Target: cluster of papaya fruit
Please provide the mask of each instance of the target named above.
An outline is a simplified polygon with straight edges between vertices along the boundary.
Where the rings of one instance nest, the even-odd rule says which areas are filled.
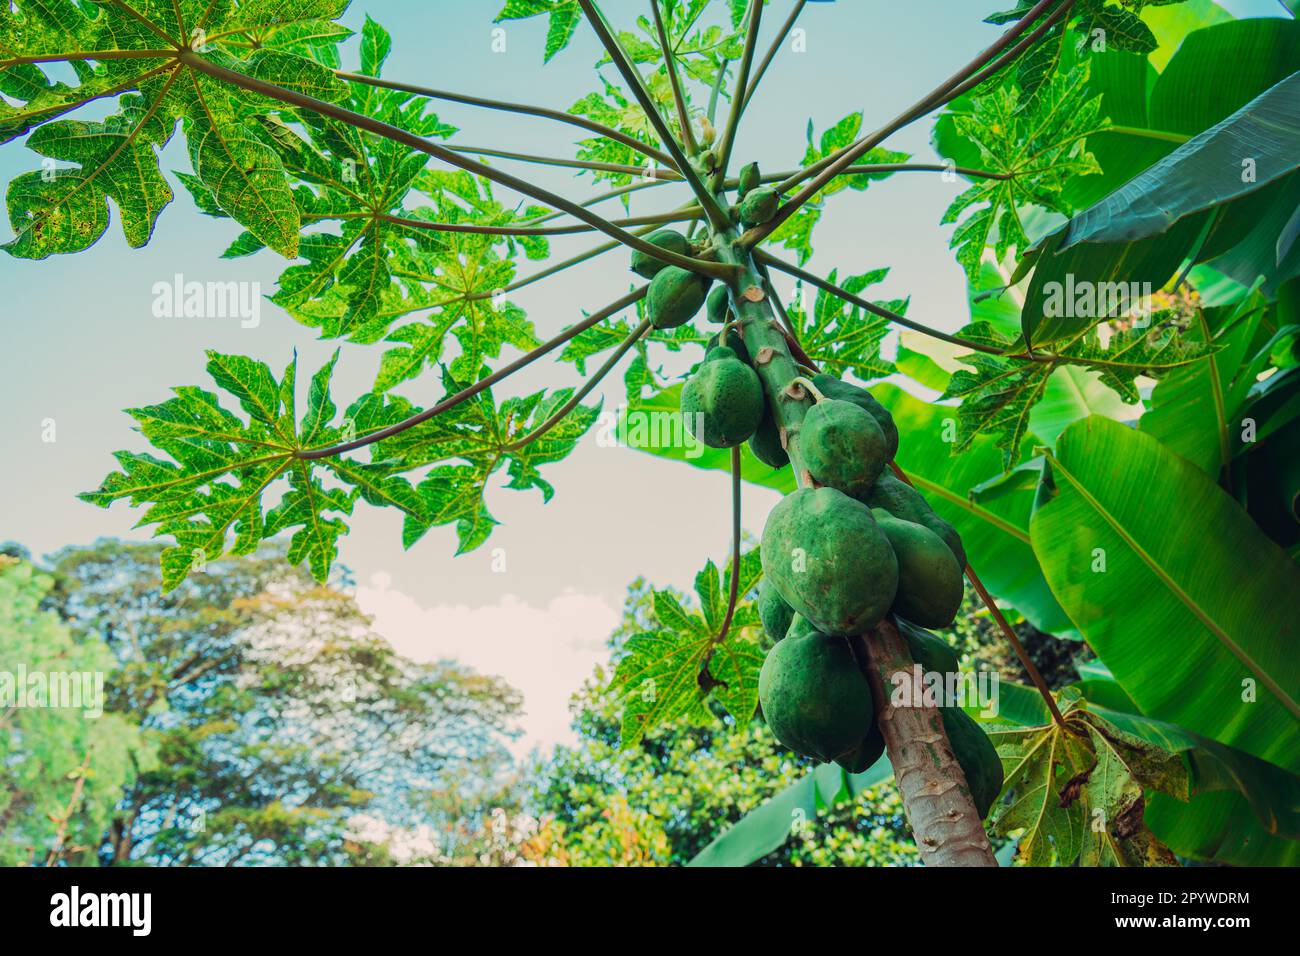
[[[815,371],[794,380],[816,400],[792,434],[779,426],[741,335],[730,322],[731,304],[726,286],[709,289],[711,280],[638,251],[632,255],[632,270],[650,281],[646,308],[652,325],[663,330],[683,325],[706,306],[708,319],[724,328],[709,341],[704,359],[682,388],[680,409],[688,428],[709,447],[732,448],[746,442],[757,459],[778,470],[790,466],[789,441],[795,438],[806,481],[772,510],[763,531],[761,552],[764,575],[758,600],[763,627],[775,643],[760,672],[759,695],[764,717],[779,742],[798,753],[860,773],[885,751],[870,684],[850,642],[891,615],[923,670],[946,675],[959,669],[949,644],[924,629],[951,626],[963,599],[966,557],[958,532],[931,509],[922,495],[888,469],[899,447],[899,432],[890,414],[866,389]],[[943,707],[942,720],[981,816],[986,815],[1002,786],[1002,766],[994,748],[976,722],[958,707]],[[774,216],[780,197],[761,183],[756,165],[741,169],[739,202],[730,213],[742,226],[760,223]],[[653,245],[682,254],[701,254],[684,234],[664,228],[646,237]]]
[[[764,529],[761,548],[764,573],[758,604],[765,631],[777,643],[764,661],[758,690],[764,716],[779,741],[796,752],[861,773],[885,751],[871,688],[851,640],[892,616],[914,659],[927,672],[946,676],[959,670],[957,658],[946,641],[924,629],[951,626],[963,599],[965,554],[958,532],[931,509],[922,495],[888,469],[900,442],[893,416],[866,390],[823,373],[802,382],[817,400],[798,427],[798,448],[810,483],[787,496],[771,512]],[[957,706],[944,706],[940,715],[980,815],[985,816],[1002,787],[1002,767],[994,747],[975,721]],[[784,465],[770,443],[751,441],[751,449],[775,468]]]

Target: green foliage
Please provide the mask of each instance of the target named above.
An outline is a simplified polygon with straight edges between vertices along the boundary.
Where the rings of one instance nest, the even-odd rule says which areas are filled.
[[[218,562],[165,595],[160,589],[157,545],[101,541],[91,548],[68,548],[53,556],[53,575],[59,586],[48,599],[87,650],[93,648],[109,662],[104,731],[117,724],[113,738],[95,747],[92,779],[115,784],[104,814],[95,815],[76,841],[89,846],[89,862],[169,865],[381,863],[375,854],[400,853],[400,845],[422,825],[443,827],[446,791],[458,791],[472,816],[475,795],[488,800],[507,759],[503,746],[521,707],[518,694],[501,683],[448,663],[420,664],[401,657],[374,632],[350,595],[315,583],[286,565],[282,549],[271,547],[242,560]],[[110,754],[143,738],[158,756],[122,781],[113,776]],[[81,721],[64,732],[63,746],[73,747],[88,724],[98,736],[100,721]],[[437,851],[451,853],[450,841]]]
[[[695,577],[695,590],[699,610],[682,606],[681,596],[668,589],[652,591],[653,616],[647,629],[626,639],[610,687],[623,701],[620,736],[622,746],[633,746],[649,732],[677,720],[711,723],[710,698],[720,704],[737,724],[744,724],[754,715],[758,697],[758,674],[764,657],[756,639],[760,621],[754,604],[739,605],[726,633],[721,631],[733,570],[720,573],[711,560]],[[743,554],[736,585],[741,596],[753,592],[762,574],[759,552],[755,549]]]
[[[103,640],[93,635],[79,638],[56,614],[41,608],[55,582],[27,562],[0,555],[0,834],[0,866],[74,864],[92,863],[100,836],[107,828],[122,791],[155,766],[157,745],[143,736],[129,714],[107,712],[106,679],[114,679],[117,662]]]

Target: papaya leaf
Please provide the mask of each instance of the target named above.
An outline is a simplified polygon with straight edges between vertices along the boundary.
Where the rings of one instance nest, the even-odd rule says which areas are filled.
[[[612,686],[622,699],[621,746],[632,746],[656,727],[684,718],[694,721],[711,720],[708,700],[715,700],[738,722],[747,722],[757,709],[757,682],[764,655],[756,640],[760,621],[752,601],[739,605],[727,634],[719,641],[720,622],[725,609],[729,575],[721,578],[715,565],[710,561],[695,579],[701,610],[685,608],[672,590],[653,591],[653,618],[659,629],[630,637],[617,663]],[[757,548],[742,555],[740,589],[741,597],[753,591],[762,575]]]
[[[817,290],[811,309],[805,311],[803,303],[808,293],[799,284],[788,311],[796,337],[806,354],[833,375],[851,373],[865,382],[896,374],[898,369],[881,355],[881,344],[891,329],[889,320],[866,312],[823,290]],[[879,269],[864,274],[848,276],[840,283],[836,270],[831,270],[828,281],[855,295],[886,278],[889,269]],[[906,299],[874,302],[899,314],[906,314]]]
[[[1019,208],[1030,204],[1068,215],[1070,208],[1062,193],[1068,180],[1100,171],[1084,144],[1087,137],[1107,127],[1100,113],[1100,98],[1088,90],[1088,67],[1086,63],[1066,73],[1050,77],[1029,108],[1021,108],[1025,94],[1013,84],[1002,83],[974,97],[958,99],[944,116],[954,134],[943,142],[950,149],[977,154],[979,167],[1009,176],[1005,179],[981,179],[958,196],[945,213],[941,222],[958,224],[950,241],[971,282],[977,281],[985,248],[991,246],[1000,260],[1014,247],[1023,253],[1029,242]]]
[[[93,6],[20,0],[0,10],[0,57],[13,63],[0,69],[0,135],[5,141],[33,130],[30,145],[50,161],[74,163],[76,167],[47,167],[14,179],[7,193],[8,214],[16,237],[4,247],[11,255],[30,258],[80,251],[97,241],[107,228],[109,199],[119,208],[128,244],[139,247],[149,240],[160,212],[173,196],[158,167],[158,150],[167,144],[178,121],[183,125],[196,185],[203,186],[201,208],[234,217],[258,242],[288,257],[296,256],[301,222],[287,174],[257,118],[284,108],[189,68],[175,53],[184,48],[228,68],[328,100],[342,98],[344,87],[327,66],[338,58],[332,49],[349,31],[331,22],[343,13],[347,0],[296,3],[198,4],[135,0]],[[117,97],[119,111],[98,122],[67,122],[58,118],[86,102]],[[77,84],[52,79],[47,71],[61,63],[69,66]]]

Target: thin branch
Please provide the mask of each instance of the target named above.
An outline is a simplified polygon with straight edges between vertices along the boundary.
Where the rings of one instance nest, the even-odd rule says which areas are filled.
[[[477,161],[467,159],[454,152],[403,129],[334,104],[233,71],[186,51],[179,55],[183,62],[197,70],[241,88],[253,91],[296,107],[308,109],[424,153],[455,167],[475,174],[565,211],[628,246],[685,269],[715,278],[726,278],[736,271],[735,267],[682,255],[657,246],[610,223],[581,206],[527,181]]]
[[[731,573],[726,611],[717,636],[713,642],[715,646],[723,641],[728,635],[738,601],[742,538],[742,513],[741,502],[742,494],[740,445],[731,448],[732,534]]]
[[[962,83],[999,57],[1002,52],[1013,45],[1045,9],[1062,0],[1041,0],[1021,19],[981,53],[889,124],[848,146],[834,152],[789,178],[776,189],[784,193],[810,176],[818,176],[820,184],[815,190],[802,190],[800,204],[818,191],[830,177],[822,182],[820,174],[847,159],[851,162],[872,148],[889,135],[938,106],[955,97],[954,92]],[[783,222],[798,206],[782,213],[793,199],[776,214]],[[1064,0],[1063,8],[1072,4],[1073,0]],[[770,234],[769,229],[761,234]]]
[[[616,129],[584,117],[552,109],[525,104],[501,101],[441,90],[337,70],[333,70],[335,75],[348,81],[469,105],[551,119],[582,128],[625,145],[665,166],[675,167],[675,162],[671,156]]]
[[[503,451],[516,451],[541,438],[568,416],[651,327],[650,320],[646,318],[640,322],[638,326],[630,332],[610,356],[564,404],[536,428],[521,438],[504,446]]]
[[[687,153],[694,156],[699,151],[691,127],[688,108],[685,96],[676,67],[674,54],[663,19],[658,0],[649,0],[661,48],[665,58],[666,67],[676,107],[683,144]]]
[[[711,91],[706,113],[708,120],[711,125],[715,123],[718,103],[722,87],[725,81],[728,66],[730,62],[725,56],[719,62],[717,75]]]
[[[475,396],[613,315],[643,298],[648,287],[642,286],[600,310],[490,375],[433,406],[402,421],[351,441],[319,449],[296,451],[294,457],[301,459],[314,460],[336,456],[393,436],[433,418]]]
[[[446,148],[455,152],[495,157],[541,165],[608,172],[641,177],[675,181],[680,181],[681,177],[676,171],[658,167],[641,167],[633,165],[545,156],[509,151],[496,148],[449,144]]]
[[[725,229],[730,223],[683,152],[653,100],[640,74],[608,27],[592,0],[577,0],[605,49],[631,89],[665,148],[673,158],[673,164],[685,178],[715,229]]]
[[[754,255],[757,260],[840,298],[849,303],[890,321],[926,335],[966,348],[999,356],[1006,356],[1003,351],[993,346],[966,340],[931,328],[853,294],[812,273],[777,258],[762,250],[755,250]]]
[[[132,50],[77,51],[12,57],[0,59],[0,69],[6,69],[13,66],[22,65],[86,60],[103,61],[122,59],[138,59],[175,58],[177,51],[173,49],[140,49]]]
[[[808,0],[797,0],[789,16],[783,24],[747,86],[741,106],[742,110],[747,107],[768,68],[797,20]]]
[[[760,25],[764,0],[750,0],[746,38],[732,99],[727,125],[717,153],[716,176],[717,180],[724,179],[729,163],[741,116],[743,114],[751,69]]]
[[[555,226],[521,225],[491,226],[468,223],[435,222],[384,214],[374,217],[398,226],[432,231],[464,233],[481,235],[517,236],[540,235],[566,235],[594,231],[592,226],[584,224],[575,224]],[[612,220],[612,224],[621,227],[674,222],[701,218],[702,212],[696,205],[687,209]]]

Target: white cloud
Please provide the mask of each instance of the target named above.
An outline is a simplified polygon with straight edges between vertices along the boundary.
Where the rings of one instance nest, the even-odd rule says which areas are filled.
[[[359,608],[373,618],[375,630],[405,656],[418,661],[453,659],[481,673],[501,677],[521,692],[524,700],[523,736],[512,748],[519,756],[536,746],[547,750],[556,743],[573,743],[568,701],[597,664],[608,659],[606,639],[620,621],[620,612],[600,598],[567,590],[551,599],[544,608],[534,607],[507,593],[497,604],[474,607],[453,604],[424,608],[410,595],[392,588],[390,575],[378,573],[371,576],[369,586],[358,586],[356,595]]]

